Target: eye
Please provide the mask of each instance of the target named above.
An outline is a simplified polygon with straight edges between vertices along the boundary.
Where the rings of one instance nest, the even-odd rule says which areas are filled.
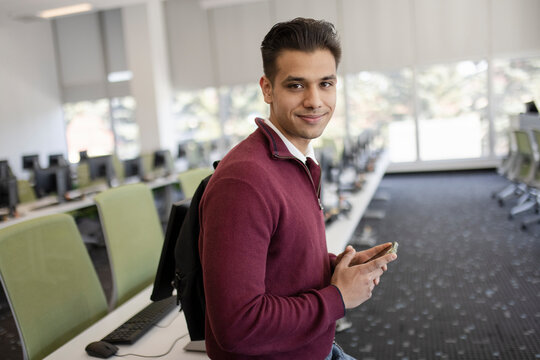
[[[320,86],[323,88],[328,88],[334,86],[334,83],[329,81],[325,81],[320,84]]]
[[[289,83],[291,84],[287,84],[287,88],[292,89],[302,89],[303,87],[303,85],[299,83]]]

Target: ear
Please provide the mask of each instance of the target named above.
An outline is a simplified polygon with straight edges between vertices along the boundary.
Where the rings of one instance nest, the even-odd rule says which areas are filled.
[[[264,100],[267,104],[271,104],[272,102],[272,85],[270,81],[266,76],[262,76],[260,79],[259,84],[261,88],[263,94]]]

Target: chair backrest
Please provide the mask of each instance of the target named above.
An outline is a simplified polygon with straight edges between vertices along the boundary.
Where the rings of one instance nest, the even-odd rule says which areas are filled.
[[[531,184],[532,185],[539,189],[540,189],[540,130],[533,129],[532,132],[533,138],[533,142],[535,145],[536,152],[535,169],[533,180]]]
[[[197,188],[203,179],[215,171],[211,168],[194,168],[178,174],[178,179],[183,193],[185,198],[188,199],[192,198]]]
[[[34,190],[32,186],[28,180],[18,179],[17,182],[18,195],[19,199],[19,203],[24,203],[36,201],[37,197]]]
[[[104,293],[91,261],[72,217],[64,214],[56,214],[22,222],[0,230],[0,273],[3,286],[15,319],[26,359],[41,359],[68,341],[107,313],[107,305]]]
[[[520,130],[516,130],[515,133],[517,148],[519,156],[519,169],[518,180],[528,183],[531,181],[534,174],[534,151],[531,142],[531,138],[528,132]]]
[[[116,179],[118,184],[122,184],[124,181],[125,177],[125,173],[124,166],[123,162],[119,159],[117,155],[112,155],[112,162],[116,177]]]
[[[153,153],[142,153],[140,156],[142,160],[143,171],[143,175],[144,179],[152,180],[155,176],[154,174],[153,157]]]
[[[142,290],[153,281],[157,270],[160,253],[163,242],[163,232],[151,191],[147,185],[142,183],[136,183],[106,190],[99,194],[95,198],[103,230],[110,263],[113,282],[113,292],[109,307],[113,308],[121,304]]]

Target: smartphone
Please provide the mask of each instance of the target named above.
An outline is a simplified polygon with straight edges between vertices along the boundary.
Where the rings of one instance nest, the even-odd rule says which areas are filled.
[[[387,254],[393,253],[397,253],[398,247],[399,246],[398,242],[393,242],[392,244],[388,246],[383,249],[378,253],[366,261],[365,260],[364,264],[371,261],[383,256]]]

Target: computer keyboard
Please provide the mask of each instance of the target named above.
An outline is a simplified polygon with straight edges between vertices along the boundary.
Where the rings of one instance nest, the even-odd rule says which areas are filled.
[[[163,300],[157,301],[150,304],[124,323],[114,330],[104,338],[102,340],[112,344],[131,344],[136,341],[170,312],[177,307],[176,300],[176,294]]]

